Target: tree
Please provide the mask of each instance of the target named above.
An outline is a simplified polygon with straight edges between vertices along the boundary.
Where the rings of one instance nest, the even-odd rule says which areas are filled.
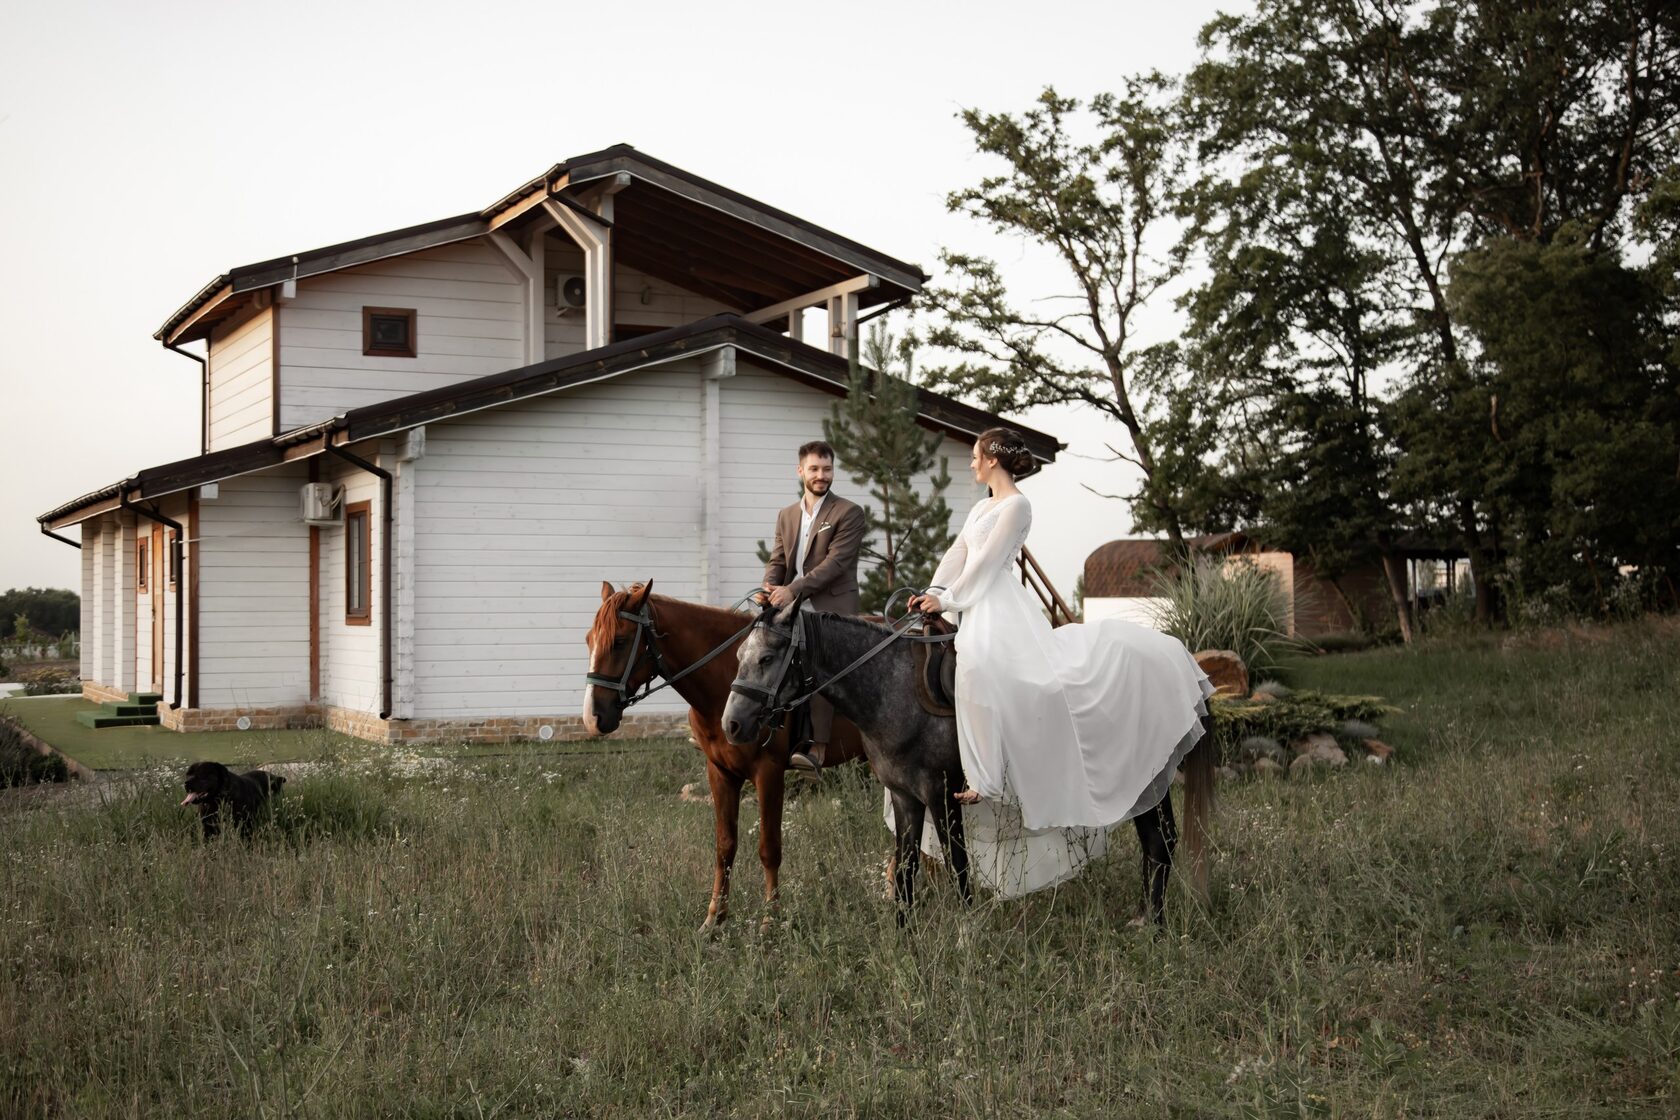
[[[901,587],[924,588],[931,582],[934,569],[951,541],[950,512],[942,493],[951,481],[946,459],[938,454],[941,437],[916,423],[920,410],[914,383],[915,341],[913,334],[895,339],[883,324],[875,324],[863,346],[863,364],[852,362],[846,399],[835,404],[823,430],[847,471],[867,484],[876,508],[865,506],[866,530],[862,556],[874,564],[863,573],[860,589],[864,611],[880,612],[893,592]],[[925,493],[917,479],[926,479]]]
[[[0,619],[10,620],[13,627],[23,626],[23,630],[50,637],[55,637],[79,631],[80,621],[80,598],[76,592],[60,589],[15,588],[0,594]]]
[[[1336,259],[1300,260],[1308,285],[1295,287],[1291,300],[1309,297],[1315,273],[1348,310],[1363,289],[1368,332],[1388,351],[1372,367],[1398,384],[1381,409],[1393,447],[1372,446],[1393,469],[1372,488],[1392,509],[1405,509],[1416,529],[1451,524],[1472,556],[1480,617],[1493,617],[1495,565],[1507,535],[1532,523],[1507,482],[1519,468],[1495,428],[1499,399],[1492,386],[1490,318],[1470,332],[1461,318],[1466,303],[1448,298],[1454,269],[1463,254],[1496,236],[1545,245],[1574,223],[1593,249],[1614,250],[1627,227],[1631,201],[1672,158],[1680,86],[1674,81],[1680,15],[1671,4],[1557,1],[1418,4],[1381,0],[1263,0],[1249,17],[1221,16],[1203,30],[1204,59],[1186,80],[1186,116],[1196,126],[1207,179],[1203,202],[1234,214],[1336,213],[1347,225],[1339,243],[1376,266],[1356,289]],[[1274,349],[1295,373],[1306,364],[1291,342]],[[1242,294],[1259,309],[1264,291],[1249,283]]]
[[[928,299],[942,318],[928,340],[961,356],[958,363],[931,372],[935,385],[978,399],[993,411],[1015,411],[1036,405],[1074,403],[1092,408],[1116,420],[1126,433],[1126,447],[1109,446],[1116,455],[1139,468],[1144,484],[1130,497],[1135,518],[1144,526],[1161,528],[1182,548],[1183,523],[1176,480],[1161,462],[1166,438],[1194,416],[1171,417],[1160,389],[1172,383],[1174,349],[1138,346],[1138,313],[1159,290],[1179,276],[1184,264],[1166,227],[1185,156],[1172,121],[1169,81],[1154,74],[1128,80],[1122,95],[1097,95],[1088,106],[1097,137],[1088,143],[1074,137],[1082,105],[1047,86],[1034,107],[1019,116],[966,109],[960,114],[979,151],[1002,161],[1002,173],[948,195],[948,209],[974,217],[996,232],[1051,251],[1073,287],[1057,299],[1072,305],[1065,313],[1029,311],[1011,298],[997,264],[988,258],[946,250],[940,260],[955,282],[929,289]]]

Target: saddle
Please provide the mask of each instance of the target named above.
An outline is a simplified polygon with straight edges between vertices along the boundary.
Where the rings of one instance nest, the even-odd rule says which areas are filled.
[[[925,711],[933,715],[947,717],[954,716],[957,651],[955,641],[914,643],[913,672],[917,699]],[[924,618],[923,636],[954,635],[958,628],[940,616]]]

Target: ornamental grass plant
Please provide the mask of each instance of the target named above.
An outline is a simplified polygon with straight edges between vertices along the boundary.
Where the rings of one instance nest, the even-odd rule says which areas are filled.
[[[1252,673],[1276,673],[1280,660],[1301,647],[1289,634],[1289,603],[1276,575],[1238,557],[1228,560],[1199,556],[1157,576],[1154,594],[1159,601],[1153,611],[1156,627],[1179,638],[1191,652],[1221,648],[1239,654]]]

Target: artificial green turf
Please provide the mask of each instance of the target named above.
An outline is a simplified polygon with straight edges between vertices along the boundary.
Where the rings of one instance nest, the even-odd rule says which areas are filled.
[[[29,698],[0,701],[0,712],[21,721],[34,735],[81,764],[95,770],[141,769],[202,760],[241,765],[368,758],[390,753],[394,748],[323,729],[233,731],[180,733],[155,726],[88,728],[77,722],[75,714],[100,707],[78,696]],[[409,749],[427,755],[470,758],[506,755],[591,754],[607,749],[615,753],[642,748],[669,750],[681,740],[613,738],[608,745],[577,741],[431,744]]]
[[[0,702],[0,711],[22,722],[33,734],[75,760],[95,770],[144,768],[180,761],[208,760],[243,764],[313,760],[332,755],[366,750],[367,744],[341,734],[318,729],[179,733],[156,726],[110,727],[94,730],[76,722],[78,712],[101,710],[98,705],[77,696],[16,699]]]

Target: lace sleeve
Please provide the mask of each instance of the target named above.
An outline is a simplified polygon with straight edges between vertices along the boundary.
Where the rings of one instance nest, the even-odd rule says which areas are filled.
[[[947,590],[939,595],[943,609],[950,611],[962,611],[972,606],[989,588],[996,577],[1008,567],[1024,542],[1031,523],[1031,504],[1024,498],[1011,498],[997,508],[995,518],[987,535],[974,551],[965,555],[965,562],[960,575],[945,586]]]

